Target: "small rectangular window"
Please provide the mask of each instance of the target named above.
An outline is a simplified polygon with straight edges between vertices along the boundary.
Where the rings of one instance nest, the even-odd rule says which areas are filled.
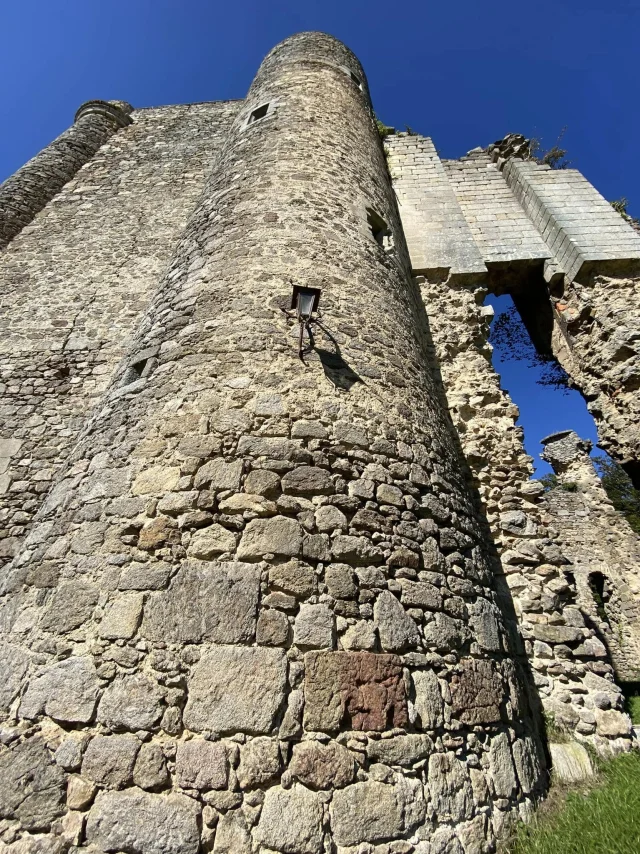
[[[362,84],[360,79],[352,72],[350,72],[350,76],[352,80],[358,87],[358,88],[362,90]]]
[[[252,111],[249,118],[248,123],[249,124],[253,123],[263,118],[267,115],[269,107],[268,103],[257,108]]]
[[[393,240],[391,232],[386,222],[371,208],[367,208],[367,221],[374,239],[383,249],[388,250],[393,248]]]

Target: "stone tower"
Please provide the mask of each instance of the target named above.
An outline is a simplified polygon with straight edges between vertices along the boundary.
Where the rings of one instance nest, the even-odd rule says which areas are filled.
[[[0,590],[2,745],[0,752],[0,815],[3,838],[11,852],[132,852],[136,854],[386,852],[485,851],[516,816],[527,817],[547,784],[540,710],[513,604],[474,479],[474,460],[446,408],[446,359],[434,344],[423,290],[433,281],[412,255],[376,126],[363,69],[345,45],[322,33],[301,33],[281,43],[265,58],[244,102],[132,112],[61,189],[38,185],[38,198],[4,250],[3,274],[33,296],[33,309],[11,301],[3,368],[11,400],[5,408],[6,518],[12,522]],[[295,286],[320,291],[319,308],[298,345],[299,325],[289,310]],[[619,750],[628,747],[628,724],[612,681],[610,709],[623,723],[597,736]],[[472,270],[433,278],[438,286],[475,288],[487,268],[470,252]],[[4,197],[29,193],[18,172]],[[556,591],[565,605],[575,593],[567,583]],[[47,302],[40,291],[57,283],[59,295]]]

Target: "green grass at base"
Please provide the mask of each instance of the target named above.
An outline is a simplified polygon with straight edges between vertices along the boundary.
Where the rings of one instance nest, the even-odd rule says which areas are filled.
[[[520,828],[515,840],[504,850],[510,854],[640,854],[640,753],[635,752],[615,758],[601,767],[596,783],[587,783],[584,793],[572,791],[558,804],[539,814],[531,824]]]
[[[627,706],[627,710],[631,718],[633,723],[636,725],[640,724],[640,696],[629,696],[626,701]]]

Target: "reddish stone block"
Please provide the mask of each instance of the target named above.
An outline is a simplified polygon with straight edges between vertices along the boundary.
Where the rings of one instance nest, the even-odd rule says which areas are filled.
[[[344,729],[378,731],[405,725],[408,721],[407,700],[402,671],[402,660],[396,655],[364,652],[310,652],[305,657],[305,703],[304,724],[306,730],[333,731]]]

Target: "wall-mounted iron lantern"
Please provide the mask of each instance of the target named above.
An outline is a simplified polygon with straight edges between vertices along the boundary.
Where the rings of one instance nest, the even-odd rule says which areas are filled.
[[[303,362],[303,340],[305,331],[311,340],[311,334],[309,325],[312,320],[313,314],[318,312],[321,289],[297,285],[293,285],[291,305],[291,309],[295,311],[300,329],[298,355]]]

